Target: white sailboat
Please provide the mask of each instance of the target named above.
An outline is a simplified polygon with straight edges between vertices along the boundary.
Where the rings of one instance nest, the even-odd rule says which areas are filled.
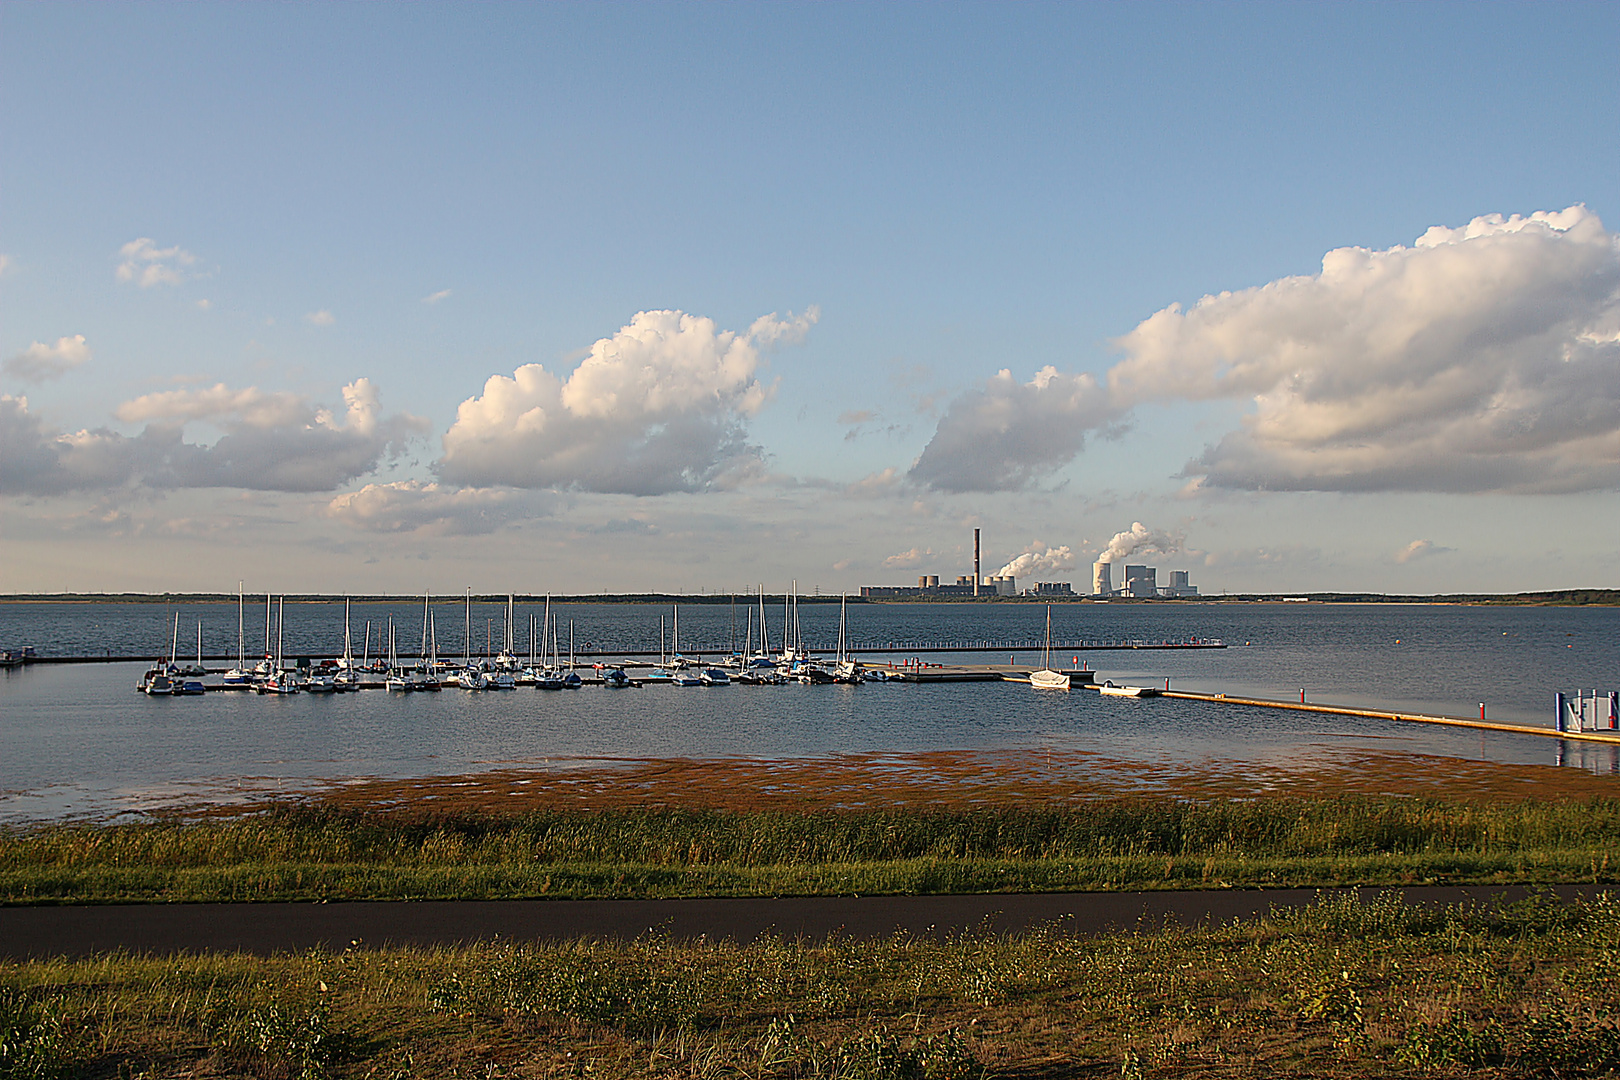
[[[260,684],[259,692],[269,694],[295,694],[299,692],[299,687],[294,674],[284,670],[284,597],[278,602],[276,618],[276,638],[275,651],[272,661],[272,671],[269,678]]]
[[[1070,690],[1070,675],[1051,669],[1051,605],[1047,604],[1047,617],[1045,651],[1042,669],[1032,672],[1030,676],[1030,683],[1034,688]]]
[[[863,681],[860,666],[850,654],[848,644],[847,619],[847,595],[841,597],[840,618],[837,643],[837,656],[834,668],[834,677],[838,682],[856,685]]]
[[[410,682],[400,670],[398,666],[396,633],[392,617],[390,614],[387,627],[388,650],[387,671],[384,681],[385,690],[407,692],[412,689]]]
[[[360,690],[360,677],[353,662],[352,651],[352,638],[350,618],[351,602],[346,596],[345,600],[344,641],[344,649],[343,656],[339,664],[339,670],[332,680],[334,688],[341,692],[351,692]]]
[[[563,681],[560,673],[557,652],[557,627],[551,616],[550,607],[550,597],[548,593],[545,603],[541,632],[541,669],[538,673],[535,684],[537,689],[548,690],[563,690]],[[548,641],[550,646],[551,654],[549,660],[545,656]]]
[[[252,681],[252,673],[245,667],[245,600],[241,581],[239,581],[238,630],[238,658],[236,666],[224,673],[223,680],[225,684],[234,686],[245,685]]]

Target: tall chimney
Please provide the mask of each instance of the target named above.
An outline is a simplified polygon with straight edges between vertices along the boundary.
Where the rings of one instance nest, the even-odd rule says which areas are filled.
[[[976,527],[974,531],[974,572],[973,593],[975,597],[979,596],[981,578],[980,555],[980,529]]]

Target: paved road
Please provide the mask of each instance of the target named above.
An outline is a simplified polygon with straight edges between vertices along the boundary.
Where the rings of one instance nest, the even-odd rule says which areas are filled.
[[[133,905],[0,908],[0,957],[7,959],[88,955],[121,949],[139,953],[238,951],[263,955],[321,947],[338,950],[357,940],[367,946],[438,945],[494,940],[546,941],[581,937],[630,938],[656,927],[676,938],[710,937],[746,941],[768,933],[816,939],[837,933],[858,938],[882,937],[899,931],[937,936],[982,927],[1004,933],[1055,922],[1064,933],[1085,935],[1140,925],[1192,924],[1262,915],[1273,907],[1298,907],[1312,902],[1322,893],[1312,889],[745,899],[473,901]],[[1393,890],[1410,903],[1437,904],[1522,898],[1530,891],[1523,887],[1415,887]],[[1594,893],[1593,887],[1565,886],[1551,890],[1565,899]],[[1386,890],[1363,889],[1363,899]]]

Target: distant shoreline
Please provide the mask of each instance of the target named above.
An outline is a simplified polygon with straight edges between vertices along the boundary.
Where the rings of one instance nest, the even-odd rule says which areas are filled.
[[[1102,602],[1126,605],[1173,605],[1252,603],[1378,604],[1415,605],[1603,607],[1620,606],[1620,589],[1585,588],[1505,594],[1456,594],[1410,595],[1342,592],[1216,595],[1174,598],[1142,598],[1114,597]],[[227,593],[128,593],[38,593],[0,594],[0,603],[25,604],[122,603],[185,604],[230,603],[238,598]],[[682,594],[648,593],[619,594],[550,595],[552,602],[571,604],[688,604],[709,605],[759,602],[758,593]],[[1101,602],[1087,594],[1063,595],[962,597],[958,596],[917,596],[872,598],[850,595],[847,600],[856,604],[1095,604]],[[290,603],[329,603],[347,599],[364,603],[417,602],[422,594],[277,594]],[[832,604],[845,598],[836,594],[798,596],[800,604]],[[508,594],[473,594],[472,600],[481,604],[505,603]],[[545,602],[546,594],[515,594],[514,600],[527,604]],[[434,594],[439,603],[466,599],[465,593]],[[781,604],[786,598],[783,594],[765,594],[766,604]]]

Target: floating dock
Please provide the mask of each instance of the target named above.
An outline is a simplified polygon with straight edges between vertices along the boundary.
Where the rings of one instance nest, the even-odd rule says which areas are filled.
[[[1406,723],[1417,723],[1512,734],[1530,735],[1610,745],[1620,745],[1620,732],[1559,731],[1554,728],[1492,722],[1480,719],[1453,717],[1416,713],[1237,697],[1227,695],[1163,689],[1155,691],[1153,696],[1218,704],[1378,719]]]

